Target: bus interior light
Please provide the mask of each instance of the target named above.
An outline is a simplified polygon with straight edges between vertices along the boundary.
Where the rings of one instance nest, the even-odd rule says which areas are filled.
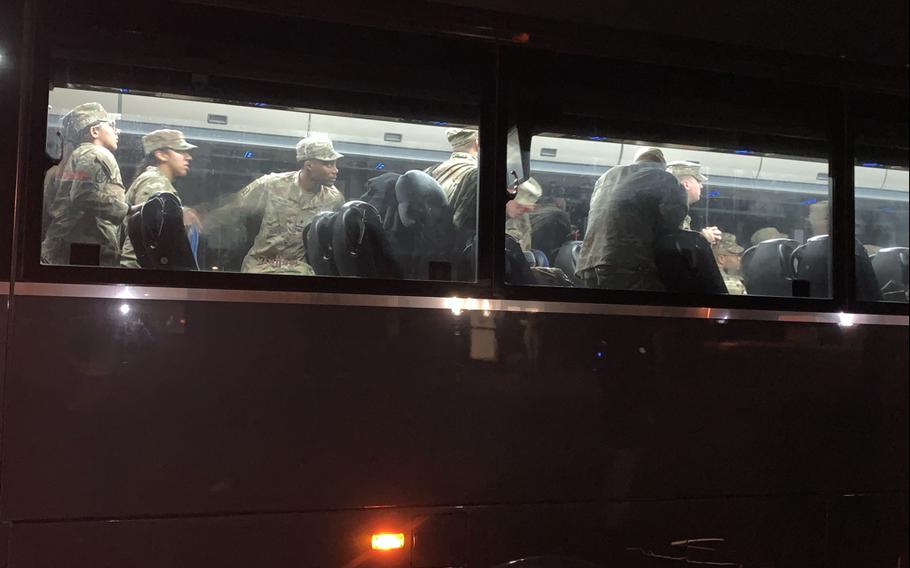
[[[403,549],[405,544],[405,535],[402,533],[379,533],[371,535],[371,546],[373,550],[386,551],[401,549]]]

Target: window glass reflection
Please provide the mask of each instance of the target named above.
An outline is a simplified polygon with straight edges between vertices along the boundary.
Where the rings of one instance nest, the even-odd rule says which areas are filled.
[[[545,267],[559,269],[576,287],[684,293],[829,297],[829,165],[823,160],[754,152],[747,149],[715,149],[662,145],[595,137],[584,139],[555,134],[541,134],[531,138],[531,174],[543,190],[529,214],[531,232],[529,261],[532,273]]]
[[[855,188],[855,232],[857,240],[856,267],[856,278],[857,298],[863,300],[878,300],[907,303],[908,299],[908,227],[908,168],[888,166],[873,162],[860,162],[854,168]]]
[[[398,118],[341,115],[309,110],[274,108],[259,102],[230,104],[155,94],[56,87],[49,92],[47,152],[60,161],[44,176],[42,260],[45,264],[218,271],[306,276],[346,276],[473,281],[479,134],[476,126],[437,121],[425,123]]]

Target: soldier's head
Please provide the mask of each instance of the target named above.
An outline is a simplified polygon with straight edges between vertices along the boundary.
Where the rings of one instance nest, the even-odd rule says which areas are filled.
[[[725,232],[721,233],[721,239],[712,246],[714,255],[719,268],[723,271],[729,274],[738,274],[741,269],[741,255],[744,250],[742,246],[738,245],[735,235]]]
[[[337,178],[338,171],[336,160],[344,156],[336,152],[330,139],[323,137],[308,137],[299,141],[296,147],[297,162],[302,176],[306,180],[316,184],[329,186],[334,184]]]
[[[189,167],[189,163],[192,159],[189,151],[198,147],[187,142],[182,132],[175,130],[161,129],[152,132],[142,137],[142,143],[147,165],[158,167],[161,172],[170,179],[187,175]]]
[[[700,200],[704,182],[706,182],[708,178],[700,172],[701,166],[698,162],[684,161],[675,161],[667,164],[667,171],[676,177],[680,184],[686,191],[688,205],[691,205]]]
[[[635,155],[633,162],[637,163],[640,162],[654,162],[662,165],[666,165],[666,161],[663,153],[659,148],[651,147],[645,147],[638,150]]]
[[[809,213],[807,218],[810,228],[812,236],[824,235],[829,233],[829,200],[822,200],[809,204]]]
[[[773,239],[782,238],[789,238],[788,235],[781,232],[775,227],[766,227],[759,229],[752,234],[750,238],[750,242],[752,245],[756,245],[760,242]]]
[[[75,107],[63,117],[64,132],[70,131],[76,133],[75,138],[80,142],[87,142],[102,146],[112,151],[117,150],[119,130],[115,127],[116,116],[107,112],[100,103],[83,103]]]
[[[453,150],[457,152],[465,152],[477,156],[479,152],[479,138],[477,130],[458,128],[448,128],[446,132],[447,139]]]
[[[516,218],[535,209],[536,204],[542,194],[542,189],[538,182],[533,178],[529,178],[525,182],[521,183],[518,187],[514,198],[506,203],[506,215],[510,218]]]

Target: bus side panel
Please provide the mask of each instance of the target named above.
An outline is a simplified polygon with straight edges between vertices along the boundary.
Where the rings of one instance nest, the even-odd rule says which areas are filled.
[[[406,506],[833,492],[903,491],[907,480],[907,328],[611,317],[577,315],[467,312],[457,316],[445,310],[258,304],[18,297],[8,364],[3,480],[6,519],[192,514],[397,505]]]

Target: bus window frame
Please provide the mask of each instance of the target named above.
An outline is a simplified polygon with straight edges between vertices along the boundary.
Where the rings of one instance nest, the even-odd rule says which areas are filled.
[[[490,93],[497,86],[487,80],[493,73],[479,73],[477,84],[468,86],[462,94],[470,97],[472,88],[477,92],[476,100],[465,102],[442,100],[376,92],[367,81],[354,81],[343,88],[332,88],[332,78],[316,85],[312,76],[301,82],[290,76],[280,83],[273,77],[264,78],[249,69],[240,68],[232,75],[206,75],[203,83],[196,74],[182,73],[183,81],[160,79],[174,73],[147,63],[126,66],[105,62],[109,54],[103,50],[80,52],[77,58],[63,58],[46,30],[39,28],[32,47],[30,62],[24,67],[32,73],[23,72],[23,87],[28,86],[28,108],[21,109],[26,123],[22,138],[26,151],[21,153],[24,176],[20,187],[19,217],[23,219],[16,265],[16,279],[24,282],[143,285],[192,288],[396,295],[481,297],[490,293],[492,251],[487,245],[490,219],[480,212],[490,209],[485,180],[491,176],[497,158],[492,151],[479,160],[477,272],[475,282],[403,280],[320,276],[301,278],[277,275],[198,271],[190,272],[86,266],[51,266],[40,263],[42,199],[40,189],[44,173],[51,163],[45,153],[48,87],[78,84],[113,90],[124,86],[122,77],[131,77],[128,89],[227,101],[223,93],[230,93],[233,100],[261,101],[269,105],[317,109],[322,111],[427,120],[444,113],[448,119],[479,123],[481,146],[497,149],[496,128],[490,123],[498,114],[489,108]],[[135,76],[147,74],[152,80],[134,80]],[[488,65],[497,64],[494,57]]]
[[[28,282],[144,285],[190,288],[235,289],[447,297],[452,296],[610,304],[683,306],[826,312],[855,311],[907,315],[907,305],[887,303],[864,304],[856,303],[851,262],[845,262],[846,242],[852,245],[853,197],[852,177],[853,151],[844,134],[850,129],[842,91],[828,86],[818,87],[827,119],[823,127],[827,137],[825,156],[831,173],[832,233],[832,299],[682,295],[663,293],[511,286],[504,282],[504,215],[500,214],[507,201],[505,168],[505,141],[509,127],[526,119],[528,96],[521,100],[515,94],[527,85],[527,77],[534,69],[521,64],[536,58],[549,59],[555,55],[509,46],[480,44],[479,51],[488,55],[476,73],[481,144],[485,150],[479,170],[477,280],[472,283],[370,279],[335,277],[301,278],[230,273],[199,273],[90,267],[41,265],[39,260],[41,200],[34,197],[49,164],[44,156],[47,94],[55,61],[62,60],[49,28],[37,27],[36,35],[28,44],[22,72],[23,97],[20,166],[23,175],[19,183],[17,250],[12,278]],[[171,81],[157,82],[145,89],[222,99],[226,88],[234,99],[263,100],[277,104],[341,111],[362,110],[363,106],[376,110],[368,114],[390,114],[389,109],[402,108],[406,97],[375,93],[367,82],[350,81],[343,84],[314,85],[314,75],[295,82],[292,78],[263,75],[241,66],[229,75],[210,74],[208,84],[198,84],[193,73],[182,86]],[[570,104],[558,100],[557,112],[534,119],[535,126],[549,122],[556,126],[595,120],[614,125],[623,123],[598,111],[578,113],[565,112]],[[684,125],[668,124],[655,126],[646,136],[657,144],[663,140],[700,145],[673,134],[700,130]],[[111,55],[98,48],[79,51],[67,61],[74,66],[96,64]],[[654,75],[662,70],[651,64],[618,63],[599,58],[596,72],[617,66]],[[305,100],[283,98],[272,91],[276,85],[285,89],[306,87],[314,96]],[[115,76],[78,76],[80,83],[114,87],[121,81]],[[167,74],[167,70],[145,61],[130,66]],[[576,58],[574,65],[588,64],[590,57],[559,55],[561,60]],[[700,131],[718,133],[717,126],[704,124]],[[734,137],[741,132],[731,127],[726,133]],[[229,92],[229,85],[244,86]]]
[[[547,97],[535,92],[534,75],[542,72],[526,60],[526,55],[513,53],[516,61],[510,61],[511,72],[505,92],[516,120],[529,134],[527,138],[546,132],[578,136],[603,136],[614,139],[646,140],[652,143],[715,147],[728,140],[727,148],[745,147],[757,151],[825,159],[828,165],[830,183],[831,255],[830,270],[831,294],[829,298],[675,294],[671,293],[534,286],[512,286],[499,279],[494,282],[499,297],[515,300],[710,307],[767,310],[864,313],[908,315],[907,304],[857,301],[853,259],[854,219],[853,150],[851,129],[843,91],[825,87],[815,89],[804,86],[800,94],[804,105],[808,98],[821,97],[823,111],[815,125],[815,137],[794,138],[790,132],[777,132],[761,123],[746,125],[747,119],[761,108],[761,97],[744,101],[740,129],[735,123],[722,130],[708,121],[700,123],[690,115],[675,123],[671,120],[662,122],[620,117],[609,113],[609,100],[594,100],[595,96],[573,95],[572,101],[555,101],[551,109],[541,104]],[[637,66],[624,63],[614,66],[608,61],[586,72],[608,76],[615,70],[625,71],[638,69],[642,75],[658,76],[661,71],[653,66]],[[503,249],[504,238],[498,233],[497,251]],[[619,97],[634,95],[635,88],[627,88]],[[580,71],[569,66],[565,70],[569,77]],[[701,87],[710,87],[710,83],[700,82]],[[608,99],[609,92],[597,93]],[[644,90],[643,98],[653,94]],[[558,62],[562,71],[564,58]]]

